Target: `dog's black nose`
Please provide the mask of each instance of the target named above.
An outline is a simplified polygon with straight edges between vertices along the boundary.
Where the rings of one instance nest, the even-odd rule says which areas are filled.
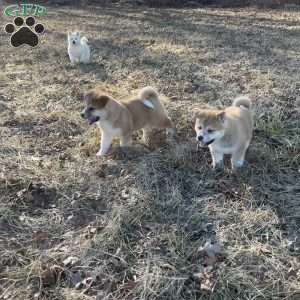
[[[77,42],[73,41],[73,45],[74,44]]]
[[[81,111],[80,115],[83,119],[85,116],[86,115],[82,112]]]
[[[203,140],[203,136],[198,136],[198,141],[202,142],[201,141]]]

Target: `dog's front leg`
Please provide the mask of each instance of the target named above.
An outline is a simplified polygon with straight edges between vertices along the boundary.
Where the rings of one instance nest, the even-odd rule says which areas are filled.
[[[102,156],[106,154],[107,154],[108,151],[110,147],[113,137],[112,135],[107,133],[103,131],[102,130],[101,137],[101,145],[100,149],[97,153],[96,155],[98,156]]]
[[[74,65],[79,63],[79,59],[77,58],[72,57],[71,59],[70,57],[71,64]]]
[[[223,159],[224,155],[222,152],[217,151],[211,147],[210,146],[210,151],[212,158],[212,165],[214,169],[223,169],[224,167]]]
[[[142,131],[143,133],[142,138],[142,142],[146,144],[149,143],[149,140],[151,136],[151,128],[143,128]]]

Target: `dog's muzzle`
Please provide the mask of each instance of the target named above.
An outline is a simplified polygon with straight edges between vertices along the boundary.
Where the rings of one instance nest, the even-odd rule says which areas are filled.
[[[201,148],[206,147],[213,143],[215,140],[213,139],[208,142],[204,143],[206,142],[203,142],[203,138],[201,139],[200,140],[198,136],[197,142],[198,141],[197,145],[197,149],[201,147]]]
[[[86,114],[84,111],[80,113],[80,115],[83,119],[87,120],[88,124],[91,125],[96,122],[100,120],[100,117],[98,116],[93,116]]]
[[[88,120],[88,124],[91,125],[94,123],[99,121],[100,119],[100,117],[98,116],[92,116],[87,119]]]

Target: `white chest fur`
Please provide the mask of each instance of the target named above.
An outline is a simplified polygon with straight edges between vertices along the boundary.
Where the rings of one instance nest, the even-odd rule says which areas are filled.
[[[225,154],[233,154],[231,153],[235,152],[236,148],[237,147],[233,146],[224,145],[221,143],[216,142],[211,145],[210,144],[210,148],[214,151],[219,152]]]
[[[101,120],[98,124],[99,127],[102,132],[105,132],[105,134],[116,137],[120,137],[121,133],[121,132],[120,128],[116,128],[112,126],[110,122],[103,120]]]
[[[71,56],[80,57],[81,51],[81,47],[80,43],[79,45],[74,45],[70,44],[68,47],[68,51]]]

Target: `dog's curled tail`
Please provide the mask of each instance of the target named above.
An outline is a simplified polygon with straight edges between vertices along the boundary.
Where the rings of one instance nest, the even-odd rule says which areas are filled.
[[[155,108],[155,106],[159,105],[159,96],[157,92],[153,87],[149,86],[148,86],[141,89],[138,95],[140,99],[141,99],[146,107],[153,109]]]
[[[82,37],[81,40],[81,42],[87,44],[88,43],[88,39],[86,37]]]
[[[158,94],[156,90],[152,87],[151,86],[147,86],[147,87],[142,88],[139,93],[139,98],[143,100],[158,100],[159,95]]]
[[[243,107],[250,110],[251,108],[251,101],[249,97],[247,96],[242,96],[235,98],[232,105],[236,107]]]

